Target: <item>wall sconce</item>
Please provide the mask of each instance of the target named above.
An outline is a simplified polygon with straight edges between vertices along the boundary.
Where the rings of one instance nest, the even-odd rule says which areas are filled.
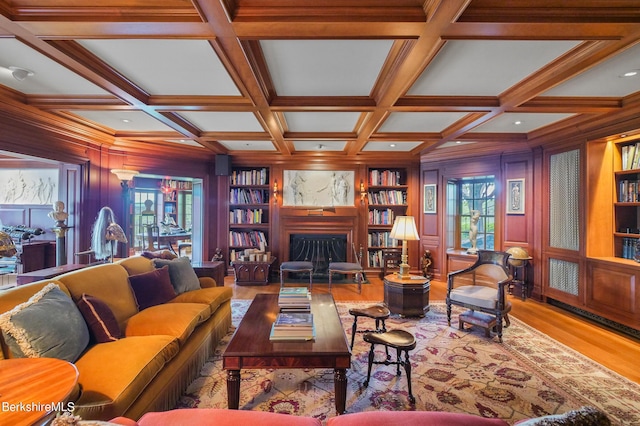
[[[277,180],[274,180],[273,191],[274,204],[277,204],[278,190],[278,185]]]
[[[361,179],[360,184],[360,188],[361,204],[364,205],[365,203],[365,199],[367,195],[367,193],[363,182]]]
[[[111,169],[111,173],[115,174],[121,181],[121,185],[124,191],[129,190],[128,182],[134,177],[139,174],[139,171],[132,170],[118,169]]]

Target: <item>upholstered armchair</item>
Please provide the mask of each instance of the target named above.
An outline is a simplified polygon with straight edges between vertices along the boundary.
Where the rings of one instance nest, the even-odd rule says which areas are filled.
[[[450,326],[451,324],[452,305],[464,307],[472,311],[478,311],[495,317],[495,328],[499,341],[502,342],[503,319],[506,328],[510,323],[508,315],[511,309],[511,303],[506,300],[506,291],[513,278],[508,269],[507,260],[510,254],[505,252],[497,251],[478,250],[478,258],[474,264],[465,269],[449,273],[446,301],[447,307],[447,319]]]

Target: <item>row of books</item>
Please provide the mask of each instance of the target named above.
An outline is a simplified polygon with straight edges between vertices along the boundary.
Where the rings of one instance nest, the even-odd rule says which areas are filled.
[[[390,186],[401,185],[401,175],[399,171],[385,170],[384,171],[378,170],[371,170],[369,174],[369,186]]]
[[[619,183],[618,202],[640,202],[640,180],[621,180]]]
[[[280,312],[273,324],[270,335],[270,340],[275,341],[303,341],[315,339],[315,331],[313,318],[313,314],[309,312]]]
[[[268,175],[266,167],[261,169],[241,170],[233,170],[231,176],[231,185],[268,185]]]
[[[256,189],[238,188],[231,188],[230,192],[230,196],[229,200],[230,204],[263,204],[268,203],[269,199],[267,190]]]
[[[622,258],[629,259],[635,259],[636,253],[640,247],[636,246],[640,240],[636,238],[623,238],[623,245]]]
[[[640,142],[638,143],[624,146],[621,148],[622,160],[622,170],[631,170],[635,169],[640,168]]]
[[[370,267],[383,267],[384,263],[383,251],[381,250],[377,250],[373,251],[369,251],[368,253],[367,262],[367,266]]]
[[[394,211],[391,209],[381,210],[377,209],[373,209],[368,212],[368,225],[392,225],[394,222]]]
[[[391,238],[389,230],[384,232],[369,232],[367,239],[367,247],[394,247],[398,246],[398,240]]]
[[[234,209],[230,211],[230,216],[229,220],[231,224],[259,224],[266,223],[263,220],[263,209]]]
[[[394,190],[382,190],[384,191],[372,192],[368,192],[368,200],[369,204],[396,205],[406,205],[407,201],[406,195],[406,191]]]
[[[307,287],[284,287],[279,290],[278,302],[281,312],[290,311],[309,311],[310,309],[311,294]]]
[[[261,231],[246,231],[242,232],[234,231],[229,231],[229,245],[232,247],[259,247],[268,246],[265,234]]]

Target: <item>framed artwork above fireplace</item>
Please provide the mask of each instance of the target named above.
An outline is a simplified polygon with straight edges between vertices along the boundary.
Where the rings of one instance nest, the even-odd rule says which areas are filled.
[[[355,171],[338,171],[330,170],[326,171],[310,170],[285,170],[283,178],[283,206],[306,207],[320,207],[351,206],[355,205],[354,187],[355,179]]]

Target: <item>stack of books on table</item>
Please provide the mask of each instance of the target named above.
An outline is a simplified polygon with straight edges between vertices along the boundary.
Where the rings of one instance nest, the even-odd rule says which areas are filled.
[[[284,287],[280,289],[278,300],[278,304],[281,311],[310,311],[310,306],[311,294],[307,287]]]
[[[313,314],[308,312],[280,312],[272,326],[270,336],[270,340],[275,341],[305,341],[315,339],[315,331],[313,323]]]

